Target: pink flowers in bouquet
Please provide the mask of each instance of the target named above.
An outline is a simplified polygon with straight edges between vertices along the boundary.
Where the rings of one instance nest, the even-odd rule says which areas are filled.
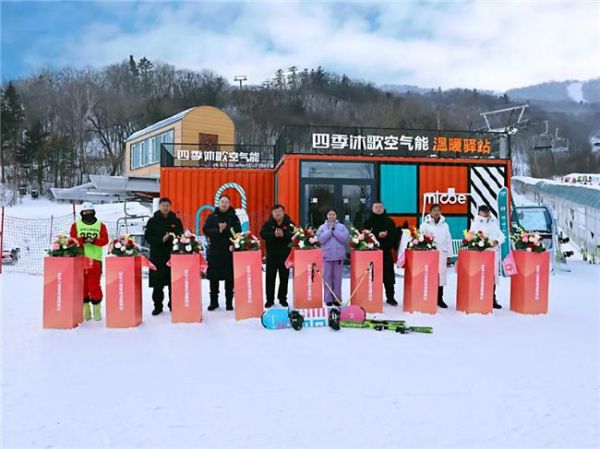
[[[47,252],[49,256],[54,257],[75,257],[83,254],[83,249],[80,245],[78,240],[67,235],[63,233],[61,233],[56,236],[54,240],[51,244],[50,248]]]
[[[492,247],[492,243],[488,236],[484,232],[480,231],[474,232],[464,230],[464,236],[462,242],[462,248],[470,250],[483,251]]]
[[[430,234],[426,233],[422,233],[415,227],[411,232],[410,239],[408,243],[408,249],[415,250],[433,250],[437,249],[434,236]]]
[[[380,244],[376,237],[370,230],[366,230],[360,231],[354,228],[351,228],[351,234],[349,244],[350,249],[358,251],[372,250],[376,250],[379,248]]]

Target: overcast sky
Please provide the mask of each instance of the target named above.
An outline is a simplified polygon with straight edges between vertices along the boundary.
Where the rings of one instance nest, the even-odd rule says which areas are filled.
[[[413,84],[426,87],[462,87],[501,90],[552,80],[588,79],[600,76],[600,2],[491,2],[391,2],[347,3],[317,2],[239,3],[213,2],[2,2],[2,81],[30,74],[41,68],[101,66],[127,59],[129,54],[173,64],[178,68],[211,69],[232,81],[235,74],[246,74],[253,85],[271,77],[278,68],[323,66],[328,70],[381,84]]]

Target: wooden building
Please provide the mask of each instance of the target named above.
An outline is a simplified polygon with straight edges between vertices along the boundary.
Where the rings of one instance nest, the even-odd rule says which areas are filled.
[[[179,145],[186,144],[197,147],[214,147],[226,148],[234,144],[235,126],[230,117],[224,112],[212,106],[199,106],[185,110],[149,126],[132,134],[126,141],[125,168],[125,176],[160,176],[161,144],[167,144],[164,146],[170,149],[175,142]]]

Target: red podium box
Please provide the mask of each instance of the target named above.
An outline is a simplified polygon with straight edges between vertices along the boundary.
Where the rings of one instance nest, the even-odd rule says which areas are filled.
[[[512,311],[525,314],[544,314],[548,312],[549,274],[550,258],[550,254],[546,251],[540,253],[536,253],[519,250],[513,251],[517,273],[511,277],[511,286],[510,309]]]
[[[171,318],[173,323],[184,322],[182,323],[202,322],[201,279],[200,255],[173,254],[170,259],[171,273],[171,301],[172,305]]]
[[[351,304],[361,306],[368,313],[383,313],[383,252],[380,250],[358,251],[354,250],[350,252],[351,269],[350,283],[351,285],[350,290],[352,295]]]
[[[433,314],[437,313],[437,297],[439,281],[439,261],[440,253],[436,250],[412,250],[406,249],[405,254],[404,294],[403,305],[404,312],[421,312]]]
[[[105,259],[106,267],[105,283],[106,297],[106,326],[110,328],[125,328],[138,326],[142,321],[142,261],[140,256],[124,257],[109,256]]]
[[[261,318],[263,311],[262,254],[260,250],[254,251],[235,251],[233,254],[234,276],[235,306],[235,316],[236,320],[252,318]]]
[[[77,327],[83,320],[84,269],[83,257],[44,257],[44,286],[43,309],[43,328],[50,329],[71,329]]]
[[[493,295],[495,275],[494,271],[495,267],[495,251],[485,250],[486,251],[464,250],[459,250],[456,271],[457,269],[457,301],[456,306],[457,310],[469,313],[491,313],[493,308]]]
[[[321,276],[317,271],[322,272],[322,254],[320,249],[302,250],[294,249],[293,254],[294,279],[293,292],[294,292],[293,303],[294,308],[300,309],[311,308],[323,308],[323,285]]]

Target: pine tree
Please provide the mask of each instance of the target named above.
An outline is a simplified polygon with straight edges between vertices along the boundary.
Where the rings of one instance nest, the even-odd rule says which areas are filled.
[[[3,184],[6,181],[5,172],[5,152],[16,151],[19,131],[24,118],[24,109],[13,82],[9,82],[5,90],[2,94],[1,103],[1,118],[0,123],[1,127],[0,160],[1,180]]]

